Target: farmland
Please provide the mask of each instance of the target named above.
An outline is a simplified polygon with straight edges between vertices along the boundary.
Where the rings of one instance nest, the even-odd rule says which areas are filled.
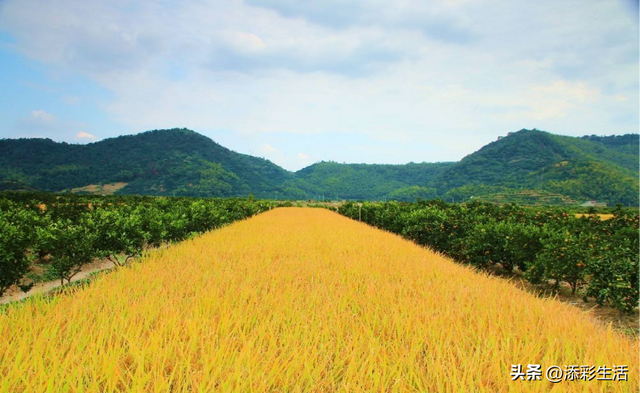
[[[571,306],[526,294],[504,280],[481,273],[409,241],[323,209],[278,208],[162,249],[145,251],[139,262],[120,268],[85,287],[69,288],[57,297],[36,297],[3,310],[0,317],[0,391],[216,391],[547,391],[553,387],[548,381],[511,381],[511,364],[572,365],[628,365],[628,381],[562,381],[554,387],[563,391],[634,391],[638,389],[638,344],[597,323]]]
[[[117,266],[122,266],[148,249],[177,242],[204,232],[253,215],[271,208],[276,204],[250,199],[212,199],[136,197],[111,197],[18,193],[4,193],[0,198],[0,296],[10,288],[18,287],[27,292],[35,282],[54,279],[67,283],[87,265],[104,258]]]
[[[617,208],[607,215],[569,213],[563,208],[545,207],[525,207],[512,204],[502,206],[483,203],[447,204],[440,201],[424,201],[417,203],[345,203],[338,210],[341,214],[398,234],[478,269],[491,270],[497,266],[508,273],[516,272],[531,284],[551,287],[556,294],[562,286],[569,286],[573,295],[581,295],[585,301],[591,299],[601,305],[606,304],[626,312],[633,312],[638,305],[638,271],[640,263],[638,237],[638,210]]]
[[[585,213],[563,207],[529,207],[512,204],[496,205],[485,203],[448,204],[438,200],[413,203],[328,203],[296,202],[296,206],[323,207],[399,235],[476,268],[524,280],[544,293],[561,294],[563,288],[570,287],[571,297],[587,306],[590,301],[631,314],[638,308],[638,214],[635,210],[618,208],[606,210],[606,214]],[[54,285],[51,281],[69,284],[98,266],[123,266],[146,250],[178,242],[278,206],[291,206],[291,202],[257,201],[252,198],[219,199],[122,196],[87,196],[34,193],[5,193],[0,196],[0,295],[8,294],[2,302],[27,296],[32,288],[36,292]],[[638,324],[632,322],[616,326],[624,329]]]

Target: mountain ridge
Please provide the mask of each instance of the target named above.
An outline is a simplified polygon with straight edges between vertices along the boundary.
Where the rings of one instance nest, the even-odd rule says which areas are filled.
[[[537,190],[578,199],[595,199],[611,203],[638,204],[638,135],[568,137],[533,129],[513,132],[486,145],[457,162],[390,164],[341,164],[329,161],[318,162],[294,172],[287,171],[269,160],[233,151],[194,131],[183,129],[151,130],[138,134],[121,136],[83,145],[55,142],[50,139],[0,139],[0,189],[34,189],[58,192],[106,183],[127,183],[116,192],[126,194],[182,195],[224,197],[254,195],[259,198],[316,199],[324,194],[328,198],[367,200],[395,199],[408,200],[437,198],[465,200],[475,196],[508,191]]]

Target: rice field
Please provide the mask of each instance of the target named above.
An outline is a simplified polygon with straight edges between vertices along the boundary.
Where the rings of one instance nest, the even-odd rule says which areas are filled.
[[[0,392],[83,392],[128,391],[142,392],[281,391],[304,392],[415,391],[426,392],[577,391],[639,391],[638,344],[604,326],[574,307],[553,300],[536,298],[501,279],[480,274],[410,242],[323,209],[279,208],[165,249],[150,252],[139,262],[104,276],[88,286],[53,298],[38,297],[0,313]],[[628,381],[547,381],[543,371],[554,365],[628,366]],[[511,364],[541,364],[543,372],[542,381],[511,380]]]
[[[590,217],[594,216],[594,215],[599,217],[601,220],[605,221],[610,219],[614,217],[614,215],[605,213],[603,214],[599,213],[593,214],[588,214],[578,213],[574,215],[578,218],[580,218],[584,216]]]

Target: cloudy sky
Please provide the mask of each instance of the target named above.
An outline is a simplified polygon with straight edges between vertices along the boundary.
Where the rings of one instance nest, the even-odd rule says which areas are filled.
[[[341,0],[312,1],[278,0],[154,0],[0,0],[0,138],[43,137],[74,143],[86,143],[110,137],[161,128],[188,127],[236,151],[264,157],[292,171],[321,160],[344,162],[395,163],[457,160],[509,132],[531,127],[566,135],[638,133],[639,115],[638,0],[438,0]]]

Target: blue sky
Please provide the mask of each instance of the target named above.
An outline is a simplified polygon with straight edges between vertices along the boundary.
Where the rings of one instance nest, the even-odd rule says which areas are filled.
[[[531,127],[565,135],[638,133],[638,4],[631,0],[594,1],[462,0],[337,1],[251,0],[136,1],[130,0],[0,0],[0,138],[41,137],[72,143],[87,143],[110,137],[160,128],[188,127],[236,151],[264,157],[292,171],[324,159],[342,162],[395,163],[458,160],[508,132]]]

